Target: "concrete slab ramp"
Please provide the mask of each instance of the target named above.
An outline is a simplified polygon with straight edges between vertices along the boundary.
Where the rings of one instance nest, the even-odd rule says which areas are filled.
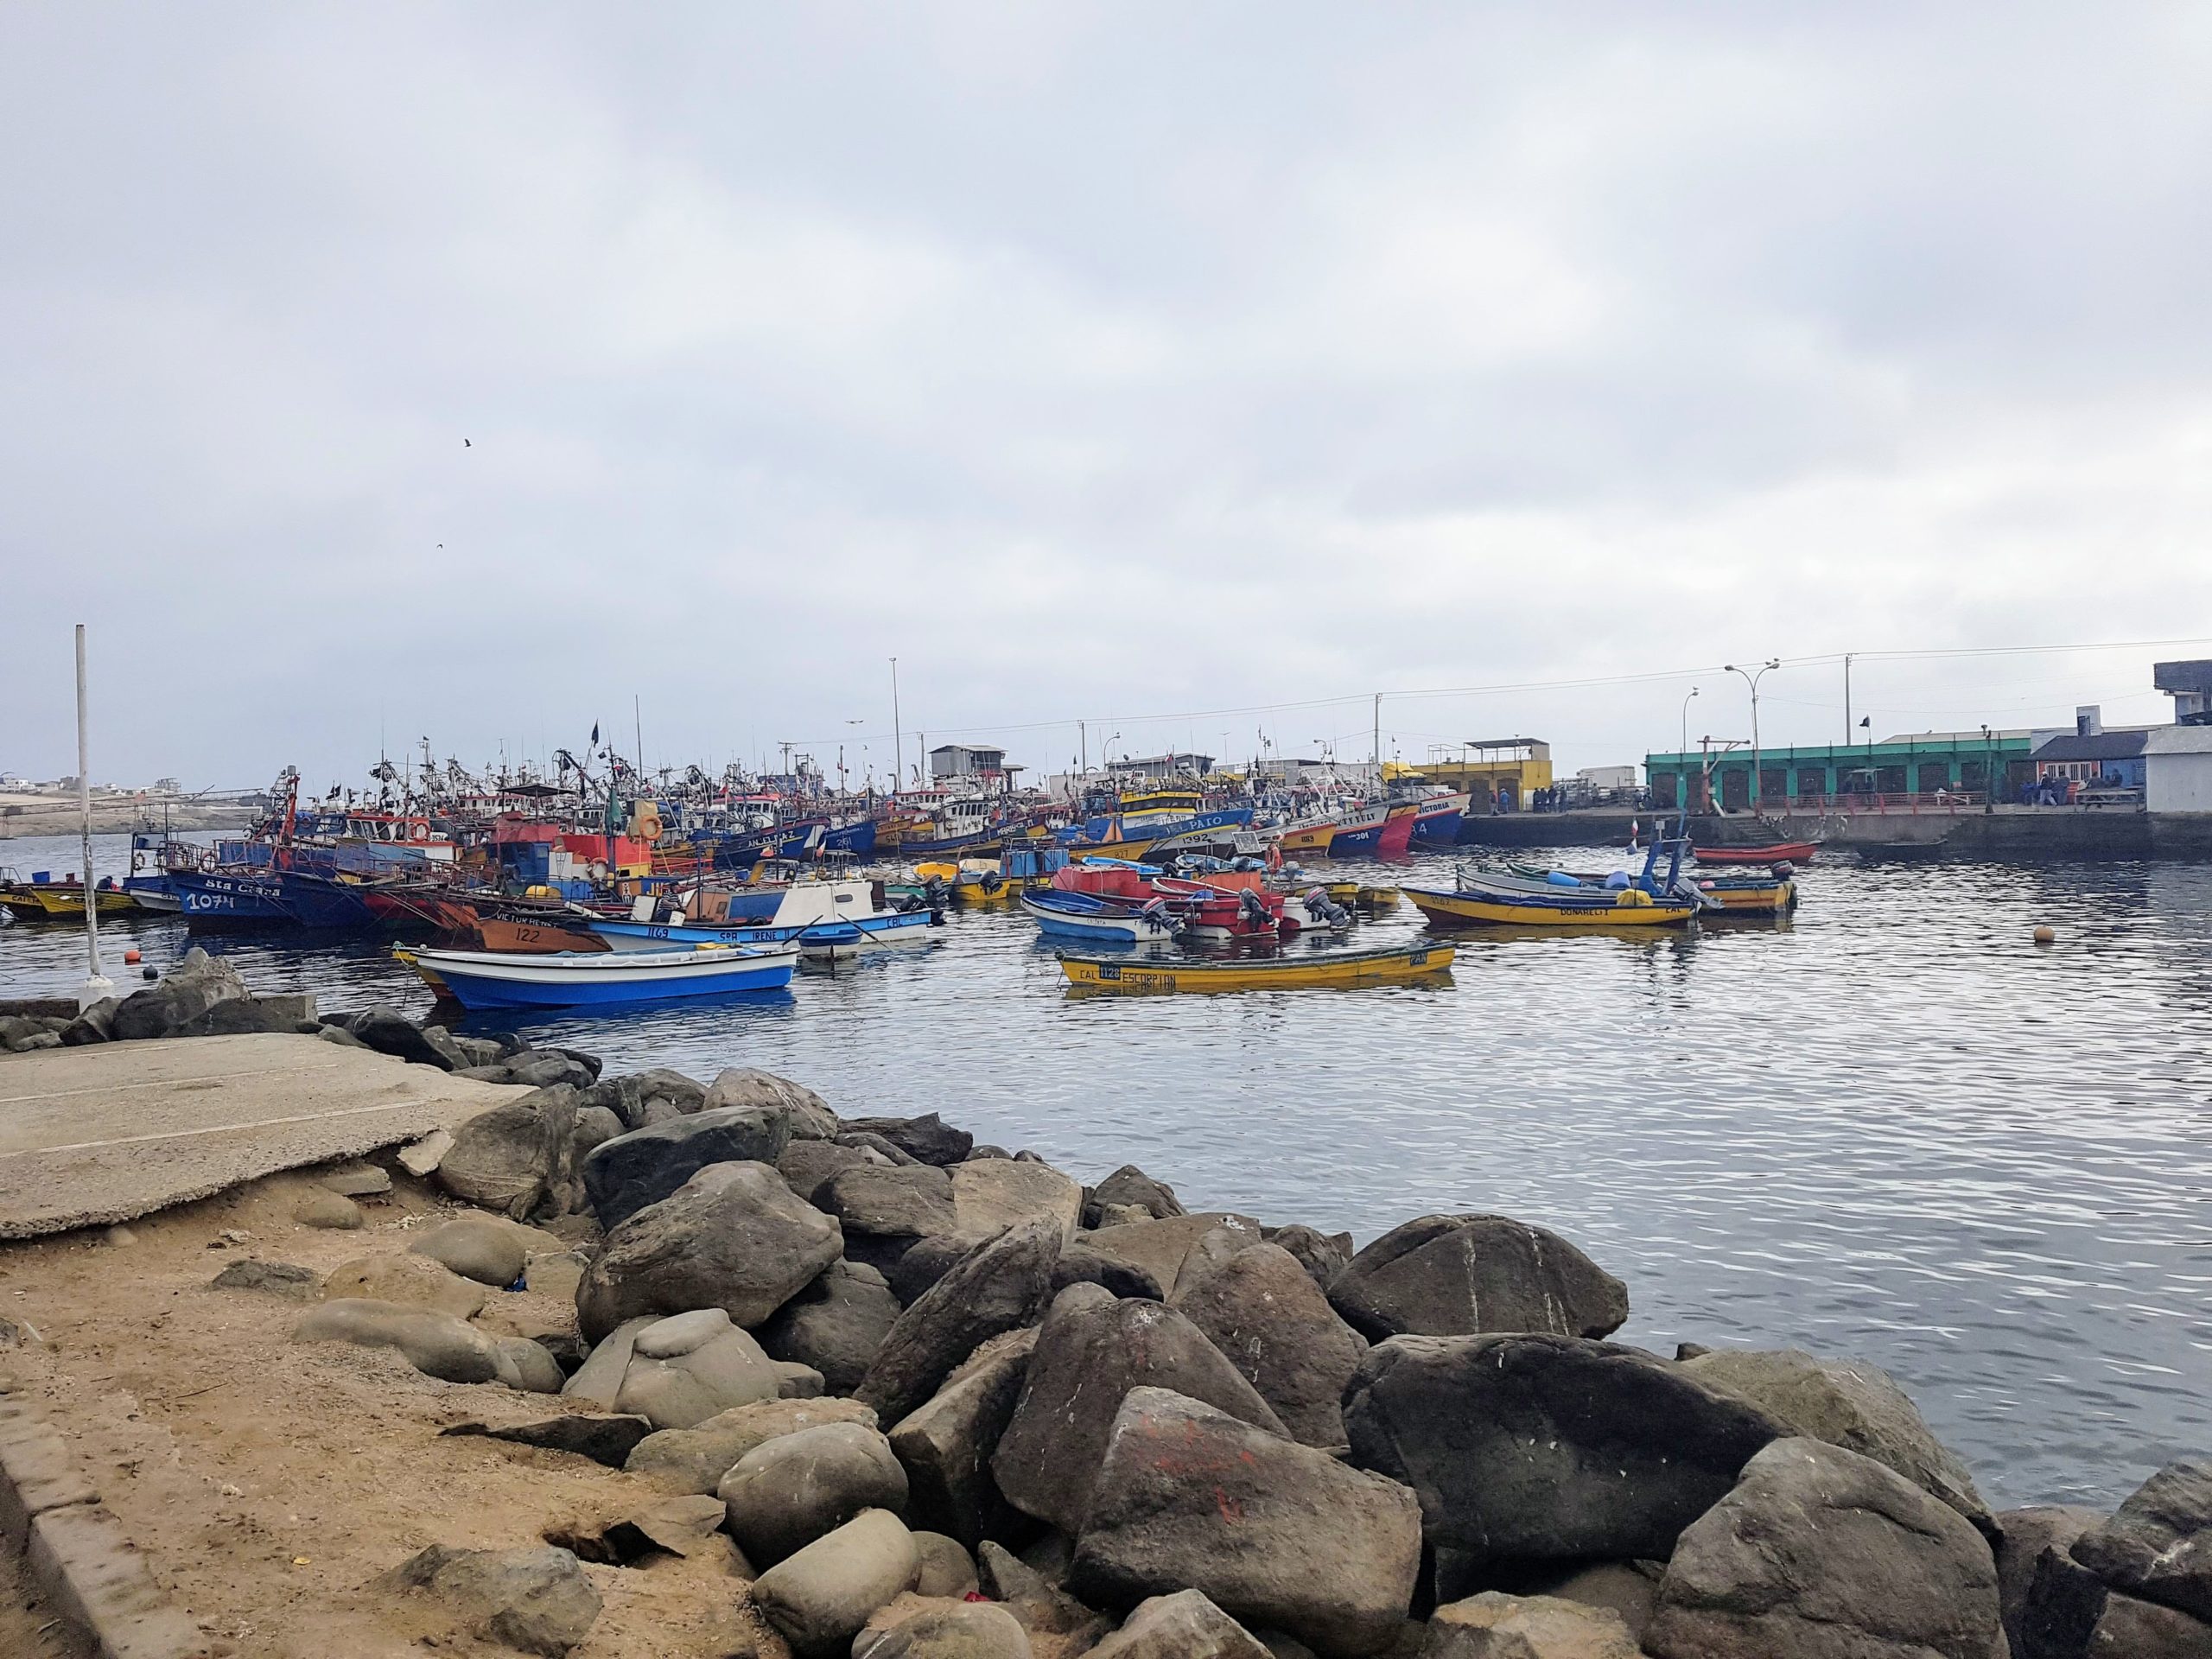
[[[0,1239],[21,1238],[132,1219],[283,1170],[365,1154],[461,1122],[517,1091],[302,1034],[256,1034],[91,1046],[0,1056]]]

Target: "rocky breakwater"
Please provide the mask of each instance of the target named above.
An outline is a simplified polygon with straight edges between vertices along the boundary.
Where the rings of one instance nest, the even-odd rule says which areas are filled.
[[[551,1655],[584,1640],[601,1605],[576,1563],[716,1549],[764,1628],[760,1652],[880,1659],[1320,1656],[1327,1659],[2139,1659],[2212,1656],[2212,1463],[2174,1465],[2110,1516],[2044,1509],[1993,1514],[1901,1389],[1872,1366],[1796,1352],[1689,1347],[1666,1357],[1607,1340],[1629,1315],[1627,1288],[1562,1236],[1495,1214],[1427,1215],[1369,1243],[1223,1210],[1188,1212],[1169,1185],[1128,1166],[1086,1185],[1030,1154],[982,1145],[938,1119],[845,1118],[798,1084],[736,1070],[703,1085],[667,1072],[560,1081],[493,1109],[456,1131],[435,1179],[516,1230],[440,1249],[487,1284],[550,1234],[574,1241],[576,1327],[523,1351],[468,1338],[467,1293],[382,1303],[377,1289],[423,1276],[360,1274],[302,1319],[298,1338],[386,1343],[441,1378],[561,1393],[561,1414],[480,1431],[623,1468],[637,1487],[632,1510],[591,1529],[550,1525],[508,1552],[433,1551],[391,1569],[392,1593],[437,1599],[476,1637]]]

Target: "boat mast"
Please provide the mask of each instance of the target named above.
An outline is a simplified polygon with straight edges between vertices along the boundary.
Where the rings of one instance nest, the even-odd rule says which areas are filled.
[[[79,990],[78,1001],[80,1012],[112,993],[112,983],[101,973],[97,922],[98,896],[92,863],[92,835],[89,780],[86,626],[80,623],[75,626],[76,704],[82,864],[81,893],[85,914],[87,956],[87,978]]]
[[[890,659],[894,709],[894,760],[893,781],[893,796],[894,804],[900,787],[900,778],[903,768],[903,731],[900,720],[896,657],[893,655]]]

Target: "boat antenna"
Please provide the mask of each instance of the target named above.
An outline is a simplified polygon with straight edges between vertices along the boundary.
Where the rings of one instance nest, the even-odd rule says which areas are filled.
[[[88,760],[88,731],[86,625],[79,623],[74,631],[77,729],[82,863],[81,894],[85,915],[87,953],[87,976],[78,995],[79,1013],[112,994],[113,983],[102,974],[98,938],[98,894],[92,865],[92,836]]]

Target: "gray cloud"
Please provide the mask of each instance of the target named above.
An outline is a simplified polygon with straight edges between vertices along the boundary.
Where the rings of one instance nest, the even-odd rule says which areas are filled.
[[[908,726],[945,736],[1064,719],[1347,699],[1332,710],[1151,722],[1130,742],[1359,740],[1363,689],[1569,679],[1770,654],[2212,632],[2206,538],[2208,29],[2190,10],[2145,6],[1795,9],[1694,4],[1561,8],[755,8],[19,9],[0,88],[0,567],[34,602],[0,658],[0,766],[69,769],[68,620],[92,623],[103,774],[251,782],[285,761],[350,779],[383,734],[473,758],[562,744],[644,699],[648,758],[723,759],[846,731],[885,764],[889,655],[899,655]],[[1871,666],[1859,701],[1896,728],[2045,719],[2121,688],[2113,716],[2157,716],[2142,652],[2044,660],[2002,677],[1976,661]],[[1681,684],[1385,703],[1402,746],[1515,727],[1554,735],[1571,765],[1671,744]],[[1840,694],[1826,669],[1777,700],[1768,738],[1832,735]],[[1009,734],[1018,756],[1049,766],[1075,752],[1073,728]]]

